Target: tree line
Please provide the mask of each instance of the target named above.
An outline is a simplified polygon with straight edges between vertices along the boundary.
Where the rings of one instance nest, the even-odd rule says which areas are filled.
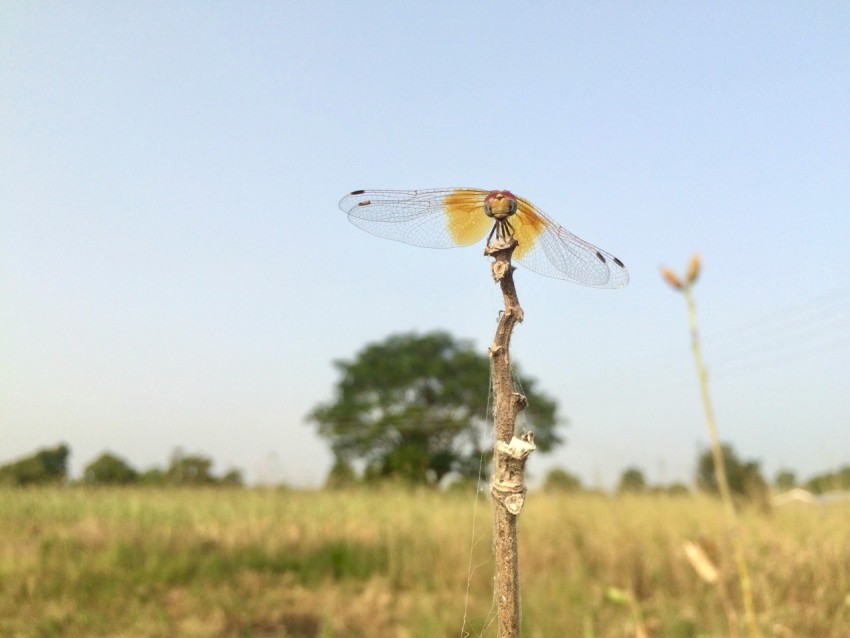
[[[483,433],[488,432],[493,416],[489,409],[490,373],[489,358],[466,341],[456,339],[445,332],[437,331],[421,335],[413,333],[392,335],[382,341],[366,345],[353,359],[333,362],[340,375],[331,400],[318,404],[306,417],[329,447],[335,459],[325,486],[341,487],[387,480],[414,485],[440,486],[486,480],[493,442]],[[218,477],[211,472],[212,460],[201,455],[186,455],[177,449],[166,467],[137,471],[119,456],[107,451],[87,465],[79,482],[85,484],[205,485],[242,485],[242,473],[236,469]],[[559,414],[557,402],[539,389],[536,379],[525,376],[514,363],[514,388],[528,398],[528,407],[521,415],[524,427],[533,431],[538,453],[551,452],[564,442],[560,430],[569,422]],[[0,484],[67,483],[68,446],[61,444],[0,468]],[[757,461],[740,459],[728,443],[722,447],[726,472],[732,491],[746,498],[763,499],[769,488]],[[781,470],[773,484],[777,489],[802,486],[815,493],[850,488],[850,465],[832,473],[824,473],[800,485],[792,471]],[[675,493],[689,490],[685,485],[649,486],[640,468],[624,469],[618,488],[619,492],[666,491]],[[718,491],[711,454],[707,450],[697,458],[694,481],[698,490],[713,492]],[[582,489],[579,479],[565,470],[553,470],[543,483],[547,488]]]
[[[765,478],[758,461],[742,459],[730,444],[724,443],[721,448],[724,467],[731,492],[739,498],[758,501],[766,498],[771,490],[784,491],[799,487],[817,495],[835,491],[850,490],[850,464],[833,472],[822,473],[802,482],[797,479],[796,473],[788,469],[779,469],[771,483]],[[692,487],[679,482],[666,485],[650,485],[640,467],[630,466],[621,472],[616,491],[620,493],[657,493],[680,494],[690,492]],[[705,449],[698,456],[694,473],[693,489],[716,495],[719,491],[711,450]],[[554,469],[547,474],[543,487],[547,489],[569,491],[587,489],[578,477],[562,469]]]
[[[208,486],[213,485],[240,486],[244,484],[241,471],[233,469],[220,476],[212,473],[213,460],[202,455],[188,455],[178,448],[172,454],[165,468],[155,467],[142,471],[133,468],[126,460],[111,452],[104,452],[84,467],[81,478],[74,482],[84,485],[139,485],[162,486]],[[71,450],[65,443],[52,448],[41,449],[28,456],[0,467],[0,485],[22,486],[35,485],[63,485],[69,483],[68,460]]]
[[[216,475],[211,471],[213,460],[200,454],[186,455],[177,447],[164,468],[155,467],[140,471],[132,467],[126,460],[111,452],[104,452],[85,466],[80,479],[70,482],[68,469],[69,445],[61,444],[53,448],[41,449],[26,457],[0,466],[0,485],[11,486],[52,485],[132,485],[165,487],[172,486],[245,486],[241,470],[232,469],[221,475]],[[725,443],[722,447],[725,468],[732,492],[740,498],[749,501],[764,501],[771,489],[786,490],[799,486],[817,495],[840,490],[850,490],[850,465],[812,477],[799,483],[794,472],[786,469],[778,471],[771,485],[764,478],[757,461],[740,459],[731,445]],[[640,468],[631,465],[621,472],[616,491],[621,494],[662,493],[673,495],[688,494],[692,488],[682,483],[651,485]],[[563,468],[555,468],[548,471],[540,487],[547,491],[594,491],[576,475]],[[716,494],[718,489],[710,450],[704,450],[697,459],[694,484],[698,491]],[[333,467],[327,478],[326,487],[330,489],[373,484],[382,477],[348,475],[348,480],[341,480]]]

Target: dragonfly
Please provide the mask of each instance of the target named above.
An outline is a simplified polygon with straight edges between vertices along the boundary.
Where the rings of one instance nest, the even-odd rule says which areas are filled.
[[[521,265],[538,274],[599,288],[623,288],[629,283],[628,270],[620,259],[571,233],[528,200],[507,190],[487,190],[468,188],[441,188],[418,190],[356,190],[344,196],[338,204],[353,224],[374,235],[418,246],[433,248],[448,248],[471,245],[480,242],[486,235],[488,246],[494,239],[503,240],[513,237],[519,243],[512,255]]]

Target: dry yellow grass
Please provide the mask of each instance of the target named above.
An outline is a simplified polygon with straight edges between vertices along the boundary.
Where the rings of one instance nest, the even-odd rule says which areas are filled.
[[[105,490],[0,490],[0,636],[160,636],[424,637],[460,636],[468,571],[473,495],[387,489],[346,493],[319,493],[249,490]],[[728,591],[737,587],[730,551],[725,548],[721,505],[705,497],[634,496],[617,498],[580,494],[532,493],[519,523],[524,637],[580,636],[605,638],[635,635],[631,611],[605,595],[611,588],[628,593],[651,636],[690,637],[731,635],[728,618],[715,586],[701,579],[687,559],[683,543],[689,539],[716,546],[709,555]],[[792,504],[767,515],[744,511],[741,522],[747,537],[759,623],[766,635],[829,638],[850,637],[850,505],[810,506]],[[489,501],[480,501],[466,629],[478,636],[492,615]]]

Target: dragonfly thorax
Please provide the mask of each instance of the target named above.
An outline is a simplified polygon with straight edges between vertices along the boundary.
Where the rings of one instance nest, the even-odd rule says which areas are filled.
[[[517,201],[516,196],[509,191],[493,191],[488,194],[484,201],[484,206],[486,215],[497,220],[504,220],[516,213],[517,209]]]

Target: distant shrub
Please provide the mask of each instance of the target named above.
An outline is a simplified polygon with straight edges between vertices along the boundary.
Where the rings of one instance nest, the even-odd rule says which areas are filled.
[[[139,479],[139,473],[123,459],[109,452],[103,452],[98,458],[87,465],[83,472],[82,482],[91,485],[116,485],[136,483]]]
[[[554,468],[547,473],[544,480],[543,489],[547,491],[559,491],[570,492],[579,491],[583,488],[579,477],[561,468]]]
[[[639,468],[633,467],[629,467],[622,472],[618,487],[618,492],[623,493],[640,493],[646,491],[647,487],[647,483],[643,473]]]
[[[850,465],[841,468],[834,472],[817,475],[806,482],[806,487],[815,494],[821,494],[832,491],[846,490],[850,489]]]
[[[0,484],[13,485],[32,485],[61,484],[67,481],[67,462],[70,451],[67,445],[61,444],[53,449],[41,449],[33,455],[0,467]]]

